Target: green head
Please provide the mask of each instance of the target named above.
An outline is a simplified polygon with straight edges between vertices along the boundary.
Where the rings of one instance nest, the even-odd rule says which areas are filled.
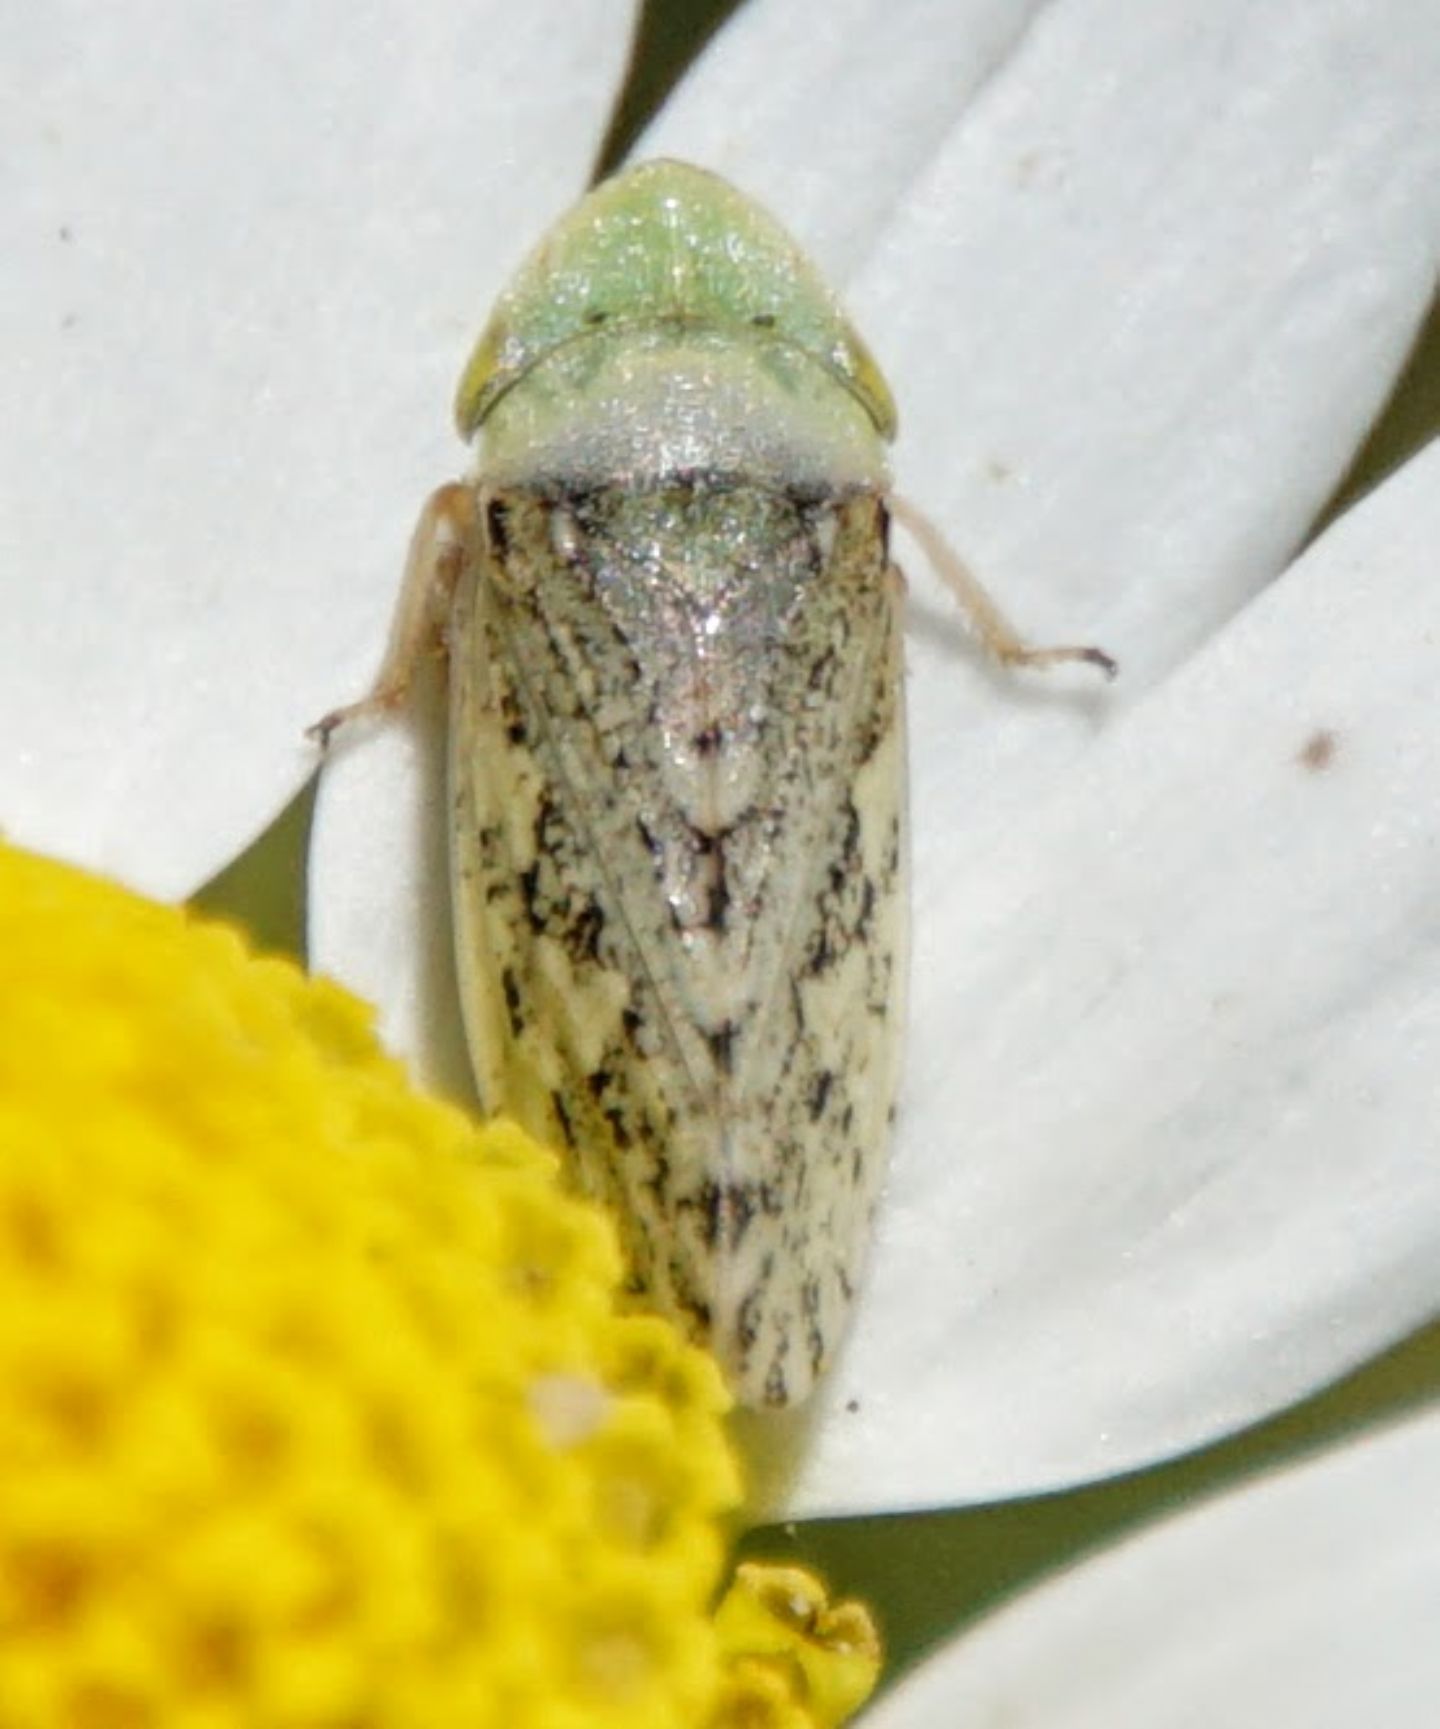
[[[883,438],[895,435],[895,408],[883,375],[816,269],[773,218],[718,177],[680,162],[660,160],[629,169],[596,188],[551,230],[503,294],[466,368],[457,396],[456,415],[463,436],[473,436],[497,401],[536,364],[562,346],[617,326],[727,330],[785,344],[820,363],[859,401]]]

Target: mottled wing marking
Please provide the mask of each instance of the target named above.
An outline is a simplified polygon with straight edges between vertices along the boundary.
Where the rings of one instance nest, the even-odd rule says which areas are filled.
[[[573,1149],[581,1183],[615,1207],[637,1281],[716,1349],[743,1398],[780,1404],[804,1396],[840,1335],[875,1204],[897,1076],[904,956],[903,763],[898,594],[887,564],[884,504],[870,491],[828,497],[702,477],[644,488],[514,489],[484,499],[486,546],[452,616],[454,889],[466,1015],[485,1102]]]

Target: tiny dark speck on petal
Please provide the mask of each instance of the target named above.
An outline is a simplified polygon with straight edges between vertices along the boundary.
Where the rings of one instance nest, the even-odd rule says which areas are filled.
[[[1323,772],[1332,765],[1338,750],[1339,739],[1336,733],[1328,729],[1315,729],[1296,754],[1296,760],[1303,768],[1315,773]]]

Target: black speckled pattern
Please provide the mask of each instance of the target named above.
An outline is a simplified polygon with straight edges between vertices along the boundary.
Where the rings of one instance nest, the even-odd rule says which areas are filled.
[[[888,566],[885,506],[875,491],[803,492],[752,477],[688,472],[586,490],[556,482],[482,493],[481,535],[451,621],[453,864],[458,943],[470,1041],[485,1103],[573,1154],[580,1184],[615,1208],[636,1283],[717,1353],[742,1401],[779,1406],[805,1397],[838,1342],[862,1264],[883,1170],[897,1079],[904,962],[904,775],[898,581]]]

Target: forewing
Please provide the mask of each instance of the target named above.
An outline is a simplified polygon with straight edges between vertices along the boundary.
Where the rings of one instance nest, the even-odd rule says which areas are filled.
[[[691,486],[582,496],[523,491],[491,496],[476,581],[462,586],[452,623],[454,882],[460,968],[476,1074],[487,1103],[574,1152],[580,1182],[615,1208],[637,1280],[722,1355],[743,1398],[779,1402],[803,1396],[840,1332],[883,1162],[896,1075],[903,940],[903,754],[896,588],[886,565],[883,505],[873,494],[804,499],[753,487]]]

